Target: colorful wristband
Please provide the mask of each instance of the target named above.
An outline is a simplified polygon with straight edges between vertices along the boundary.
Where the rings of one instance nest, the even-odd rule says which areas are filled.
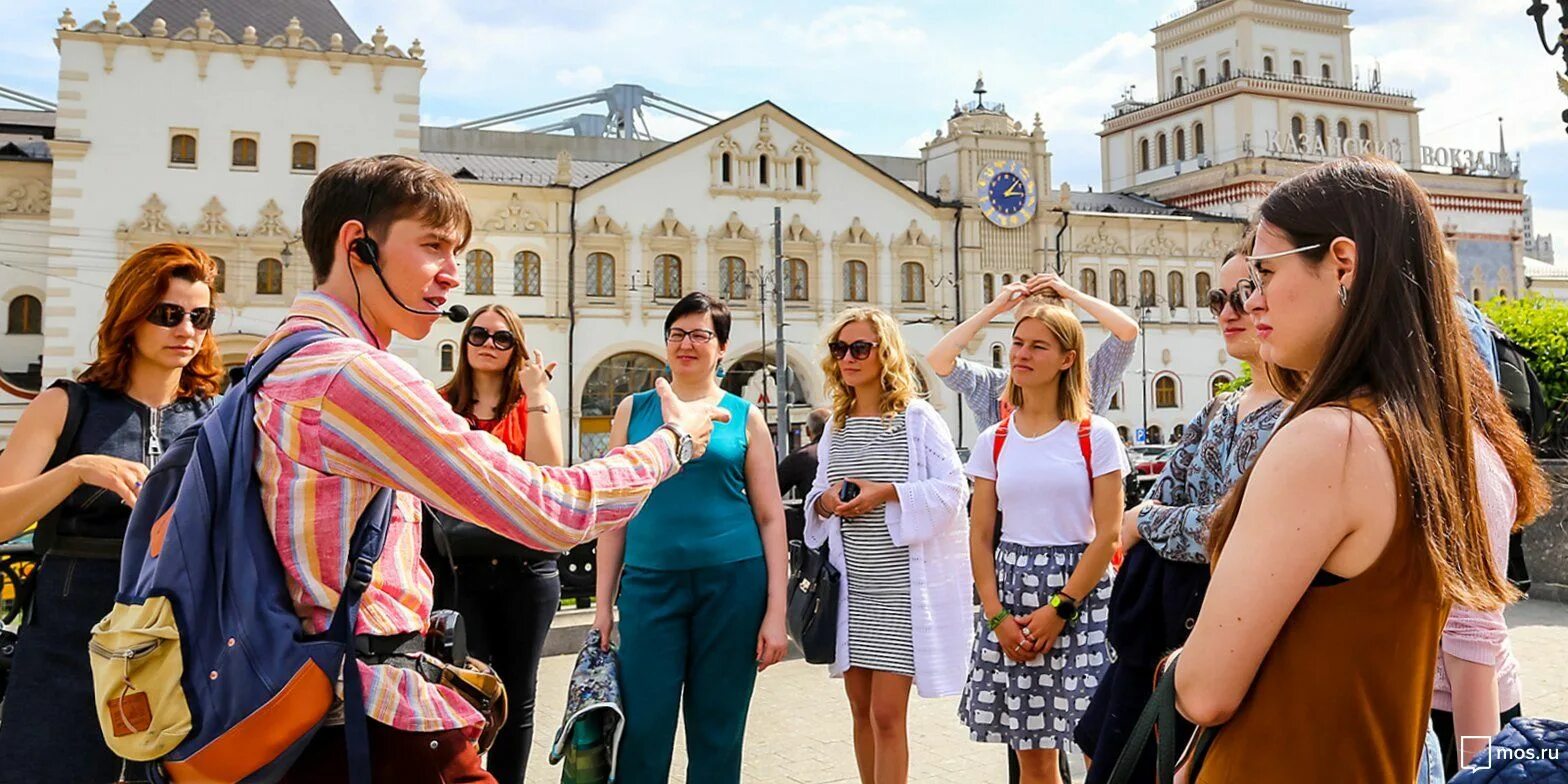
[[[1003,609],[993,616],[989,617],[986,622],[989,630],[993,631],[1005,620],[1011,616],[1009,612]]]

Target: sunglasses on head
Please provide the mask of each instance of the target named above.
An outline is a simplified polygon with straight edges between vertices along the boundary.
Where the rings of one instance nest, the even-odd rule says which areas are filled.
[[[482,347],[489,341],[497,350],[504,351],[510,350],[516,346],[515,336],[507,330],[499,330],[493,333],[477,325],[469,328],[465,334],[465,339],[468,345],[477,348]]]
[[[180,325],[188,316],[194,328],[200,331],[208,330],[213,324],[215,317],[215,310],[210,307],[200,307],[188,311],[180,305],[169,303],[163,303],[154,307],[146,317],[146,321],[155,325],[166,328],[174,328]]]
[[[832,357],[836,360],[842,360],[847,354],[858,360],[863,360],[869,357],[872,351],[879,343],[872,341],[860,340],[850,343],[834,340],[827,345]]]
[[[1228,303],[1233,311],[1239,315],[1247,312],[1245,303],[1255,290],[1255,286],[1250,279],[1243,279],[1237,283],[1236,287],[1228,292],[1219,288],[1212,289],[1208,292],[1207,307],[1216,318],[1220,316]]]

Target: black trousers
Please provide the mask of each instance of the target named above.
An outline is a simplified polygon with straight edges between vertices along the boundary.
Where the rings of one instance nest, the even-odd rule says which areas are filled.
[[[534,731],[534,712],[538,670],[544,643],[561,598],[560,572],[554,560],[532,562],[516,557],[499,558],[460,558],[456,560],[456,607],[464,618],[471,655],[492,665],[506,686],[510,714],[489,752],[486,767],[499,784],[523,784]]]

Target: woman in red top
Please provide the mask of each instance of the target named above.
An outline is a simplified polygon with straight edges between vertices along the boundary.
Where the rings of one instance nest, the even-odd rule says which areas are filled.
[[[471,654],[491,664],[506,684],[510,703],[509,716],[488,754],[487,769],[500,784],[522,784],[532,739],[534,700],[538,665],[549,626],[559,605],[561,589],[556,554],[533,550],[475,525],[437,515],[443,537],[437,538],[437,550],[447,550],[454,575],[446,606],[455,606],[464,618]],[[493,304],[477,308],[463,329],[464,346],[452,377],[440,391],[458,415],[500,439],[512,452],[540,465],[564,464],[559,406],[546,387],[556,363],[545,363],[540,353],[527,351],[519,318],[505,305]],[[540,390],[529,397],[524,389]]]

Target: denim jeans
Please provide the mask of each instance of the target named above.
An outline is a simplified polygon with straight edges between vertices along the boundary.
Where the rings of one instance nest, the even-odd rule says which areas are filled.
[[[456,605],[465,622],[471,655],[492,665],[506,686],[510,713],[487,756],[487,768],[499,784],[523,784],[534,731],[534,713],[539,663],[550,625],[559,606],[561,591],[558,565],[555,560],[529,561],[514,557],[495,558],[460,558],[456,560]]]

